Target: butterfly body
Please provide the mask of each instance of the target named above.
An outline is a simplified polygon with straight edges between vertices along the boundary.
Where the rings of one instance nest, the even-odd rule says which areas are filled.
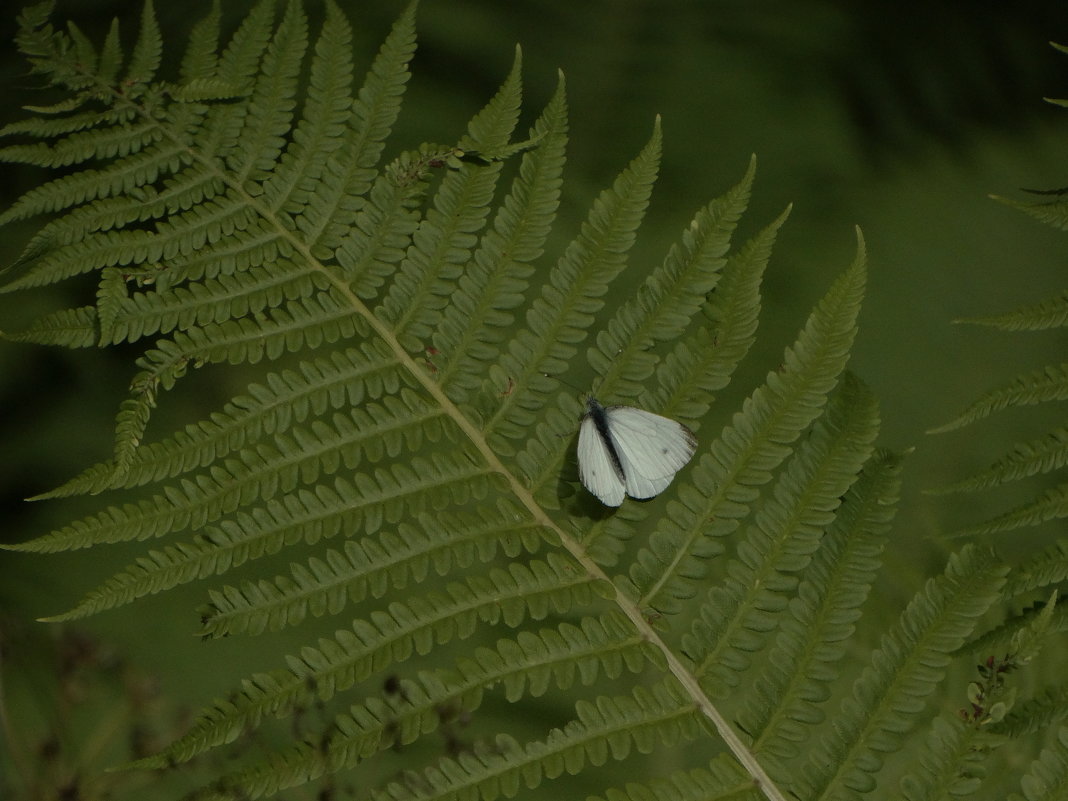
[[[591,395],[587,400],[587,410],[580,425],[578,445],[579,476],[584,486],[606,506],[620,506],[627,495],[638,500],[651,498],[663,491],[671,482],[678,471],[692,458],[697,446],[697,439],[690,430],[676,421],[634,407],[624,406],[603,406]]]

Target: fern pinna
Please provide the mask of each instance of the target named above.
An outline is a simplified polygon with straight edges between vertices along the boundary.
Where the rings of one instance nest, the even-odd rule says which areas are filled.
[[[53,28],[47,3],[23,11],[18,45],[59,98],[5,129],[4,160],[65,169],[63,175],[22,196],[1,221],[50,215],[2,285],[7,293],[82,276],[96,282],[95,303],[46,315],[9,339],[71,347],[146,343],[115,425],[114,455],[41,498],[104,492],[119,498],[100,512],[13,548],[44,553],[144,540],[154,547],[54,620],[73,620],[193,581],[211,585],[200,618],[203,638],[262,633],[331,615],[338,628],[204,708],[185,735],[133,768],[173,768],[239,740],[262,746],[219,764],[198,798],[259,798],[312,781],[374,799],[491,799],[565,791],[610,799],[847,798],[885,782],[884,756],[896,751],[976,621],[996,599],[1005,571],[989,552],[967,547],[916,597],[874,653],[871,667],[850,677],[842,659],[873,579],[897,498],[899,459],[875,447],[879,411],[868,389],[845,371],[865,284],[864,248],[812,312],[796,341],[732,418],[713,405],[755,338],[761,277],[785,213],[737,247],[731,242],[754,181],[752,164],[738,185],[697,212],[676,243],[630,293],[617,288],[657,176],[660,130],[598,198],[570,244],[552,260],[543,256],[560,197],[568,121],[563,81],[527,134],[516,137],[521,101],[520,61],[455,145],[426,145],[385,156],[414,50],[414,6],[401,16],[354,94],[350,23],[330,1],[313,42],[302,6],[259,2],[220,49],[218,7],[194,27],[174,82],[157,77],[163,48],[150,5],[131,55],[123,56],[116,25],[98,48],[75,27]],[[573,447],[583,399],[563,381],[591,383],[605,402],[632,404],[682,421],[699,434],[698,455],[661,497],[609,512],[578,486]],[[208,416],[154,442],[141,442],[156,403],[193,368],[259,372],[245,390]],[[283,723],[311,706],[332,717],[304,732]],[[837,683],[852,679],[854,694],[829,708]],[[958,768],[948,757],[912,784]],[[220,578],[240,567],[249,578],[225,586]]]

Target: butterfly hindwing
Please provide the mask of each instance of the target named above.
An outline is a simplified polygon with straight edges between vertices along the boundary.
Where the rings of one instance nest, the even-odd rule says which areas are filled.
[[[606,408],[610,434],[626,475],[633,473],[651,481],[667,478],[669,484],[671,478],[688,463],[696,449],[696,439],[691,431],[676,421],[633,407],[615,406]]]

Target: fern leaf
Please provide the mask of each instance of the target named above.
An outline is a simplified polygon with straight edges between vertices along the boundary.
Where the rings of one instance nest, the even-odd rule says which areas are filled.
[[[680,340],[658,367],[650,398],[642,404],[657,408],[676,410],[680,418],[695,422],[701,419],[711,407],[716,393],[727,385],[735,369],[748,352],[755,339],[760,307],[760,285],[780,228],[791,212],[788,207],[780,216],[729,257],[714,291],[703,308],[704,324],[697,327],[691,335]]]
[[[730,246],[753,187],[754,165],[734,188],[705,207],[629,301],[618,301],[612,283],[626,266],[659,168],[661,129],[593,204],[584,225],[538,286],[528,288],[559,203],[568,117],[562,82],[525,139],[512,139],[521,113],[520,59],[456,145],[420,144],[381,164],[414,53],[414,4],[399,19],[353,98],[352,28],[331,1],[316,35],[296,0],[275,20],[273,0],[261,0],[219,52],[219,4],[196,28],[173,83],[158,79],[163,42],[149,4],[133,52],[124,65],[115,27],[98,47],[75,28],[57,33],[43,13],[27,12],[21,42],[33,62],[68,98],[6,132],[4,157],[75,166],[70,174],[25,195],[0,221],[52,213],[5,279],[4,291],[90,274],[96,283],[94,307],[45,316],[21,335],[69,345],[139,343],[145,351],[115,426],[115,453],[48,496],[120,490],[110,506],[15,548],[43,552],[163,538],[56,619],[71,620],[205,578],[202,638],[276,631],[334,614],[343,620],[334,636],[299,648],[283,667],[255,674],[200,715],[189,733],[138,767],[171,765],[251,734],[269,744],[266,759],[251,756],[201,794],[250,799],[330,774],[441,729],[448,710],[479,711],[484,700],[528,703],[549,694],[556,709],[573,708],[569,723],[516,739],[506,734],[445,758],[411,762],[400,780],[365,789],[367,797],[490,800],[593,766],[699,737],[734,756],[686,779],[669,766],[651,788],[783,797],[710,697],[711,668],[692,663],[660,633],[656,610],[676,611],[707,575],[705,561],[751,513],[728,592],[741,612],[718,640],[707,632],[688,650],[719,649],[724,664],[738,666],[778,631],[787,650],[786,597],[798,588],[856,610],[871,567],[860,544],[841,584],[830,586],[813,554],[821,536],[877,539],[888,510],[865,506],[877,492],[856,475],[873,448],[876,406],[843,372],[865,283],[864,249],[814,312],[777,370],[661,503],[627,504],[612,516],[555,515],[575,483],[568,456],[579,408],[558,382],[565,370],[596,377],[603,392],[699,424],[754,340],[761,278],[785,213],[733,253]],[[208,365],[221,376],[247,372],[256,383],[211,415],[154,443],[141,443],[156,404],[189,370]],[[937,617],[917,657],[929,665],[987,597],[960,589],[961,603]],[[813,680],[759,714],[797,722],[826,687],[827,648],[805,662]],[[303,707],[328,701],[343,711],[325,737],[275,733]],[[962,558],[902,622],[906,639],[970,568]],[[646,518],[655,532],[629,576],[616,585],[605,573]],[[401,661],[410,669],[380,694],[367,689]],[[848,630],[850,618],[824,623],[822,644]],[[883,715],[871,731],[902,727],[901,716]],[[815,600],[796,619],[825,611]]]
[[[1038,695],[1014,706],[1003,720],[993,725],[993,730],[1000,735],[1015,739],[1039,732],[1050,731],[1068,716],[1068,685],[1062,684],[1046,689]]]
[[[556,604],[589,603],[594,590],[588,576],[580,576],[558,557],[552,554],[546,562],[533,561],[528,566],[514,563],[507,573],[496,569],[490,577],[473,577],[465,583],[451,583],[446,594],[437,593],[411,598],[408,603],[395,602],[364,619],[353,620],[352,630],[340,630],[330,639],[321,639],[316,648],[304,647],[299,656],[289,658],[290,669],[258,674],[243,682],[240,695],[217,701],[202,714],[190,731],[157,755],[137,764],[141,767],[158,767],[173,761],[185,761],[213,747],[232,741],[242,731],[259,723],[265,715],[282,715],[304,697],[310,685],[325,699],[414,654],[426,654],[433,646],[472,636],[479,621],[507,620],[513,626],[526,619],[543,619]],[[206,622],[209,629],[219,620]]]
[[[390,608],[394,617],[403,620],[412,619],[430,623],[424,627],[427,648],[435,633],[439,642],[449,639],[439,632],[472,625],[476,617],[469,613],[466,625],[457,620],[457,610],[493,603],[494,615],[501,616],[513,627],[528,616],[539,619],[545,616],[552,607],[562,612],[570,608],[572,592],[589,586],[592,578],[577,572],[569,562],[550,552],[546,562],[533,561],[527,566],[513,562],[508,572],[493,568],[485,575],[470,578],[465,584],[453,583],[447,588],[452,600],[437,597],[432,601],[411,600],[408,606],[400,605]],[[210,593],[211,601],[202,613],[202,636],[212,638],[247,632],[257,633],[299,623],[307,610],[302,598],[287,604],[275,585],[263,581],[256,583],[246,582],[240,589],[229,587]],[[451,608],[453,613],[442,616],[445,607]]]
[[[102,128],[113,125],[121,126],[136,120],[136,111],[131,108],[108,108],[87,110],[58,117],[31,117],[6,124],[0,131],[0,136],[28,135],[44,139],[57,139],[63,136],[96,128]]]
[[[966,645],[967,651],[979,655],[983,659],[995,654],[1000,655],[1006,653],[1015,655],[1019,649],[1019,642],[1022,636],[1021,632],[1031,632],[1030,639],[1037,641],[1048,631],[1062,633],[1068,630],[1068,611],[1057,605],[1051,605],[1047,600],[1042,602],[1029,604],[1009,616],[999,625],[991,629]],[[1022,664],[1030,660],[1030,656],[1021,656],[1018,661]]]
[[[196,529],[220,518],[256,498],[267,500],[281,492],[292,492],[301,477],[301,466],[291,465],[281,473],[278,469],[289,460],[285,452],[269,454],[276,464],[271,468],[255,452],[246,452],[247,464],[231,460],[196,478],[172,485],[150,499],[111,508],[28,542],[5,547],[15,550],[46,553],[89,547],[93,544],[148,540],[189,527]],[[484,495],[487,491],[486,470],[476,466],[463,452],[446,454],[434,453],[430,459],[415,456],[409,465],[396,464],[356,475],[351,481],[337,476],[331,485],[320,484],[298,496],[290,496],[290,502],[302,507],[308,503],[336,508],[346,504],[359,507],[362,524],[370,534],[379,528],[383,520],[396,523],[405,511],[418,513],[428,506],[439,508],[456,500]],[[318,473],[321,465],[318,458],[309,455],[303,468]],[[337,452],[337,443],[319,440],[320,449]],[[406,506],[406,500],[417,504],[414,509]]]
[[[871,451],[878,428],[878,410],[874,397],[859,381],[847,374],[840,389],[779,477],[768,503],[761,507],[738,546],[738,554],[725,568],[726,580],[708,593],[690,634],[681,641],[683,650],[695,664],[693,669],[706,691],[716,698],[725,699],[751,665],[750,653],[760,650],[777,627],[775,622],[797,585],[797,576],[820,544],[824,530],[832,521],[841,497],[845,495]]]
[[[945,494],[957,492],[974,492],[994,488],[1024,478],[1039,474],[1051,473],[1068,463],[1068,428],[1058,427],[1040,438],[1015,445],[1010,453],[995,462],[984,470],[948,486],[928,491],[937,494]]]
[[[337,257],[342,266],[346,266],[344,251],[359,241],[350,235],[354,221],[360,230],[368,231],[368,223],[358,223],[358,217],[365,205],[363,198],[375,181],[375,167],[384,148],[385,140],[399,113],[403,94],[410,75],[408,66],[415,51],[414,2],[403,12],[380,49],[356,97],[342,146],[330,158],[316,190],[308,199],[306,210],[297,222],[317,257],[321,251],[337,251]],[[411,199],[422,189],[416,181],[401,181],[398,196]],[[372,295],[353,287],[360,297],[367,299]],[[372,201],[377,193],[371,190]]]
[[[708,769],[699,769],[687,772],[675,772],[668,779],[654,780],[647,785],[630,783],[623,790],[611,789],[602,797],[593,796],[589,801],[659,801],[666,798],[675,801],[754,801],[763,797],[760,791],[753,783],[753,779],[734,762],[724,755],[712,760]]]
[[[577,705],[577,717],[562,729],[555,730],[543,741],[522,745],[509,736],[499,735],[492,744],[451,759],[447,758],[420,772],[408,771],[402,783],[394,782],[369,796],[377,801],[406,798],[465,799],[483,798],[487,801],[515,795],[521,785],[536,787],[545,780],[579,772],[586,764],[601,765],[609,759],[623,760],[631,751],[648,752],[658,740],[671,743],[695,735],[698,728],[691,709],[683,705],[677,691],[660,684],[651,692],[638,687],[631,696],[599,697],[595,703],[584,702]],[[224,783],[213,791],[212,799],[258,798],[307,781],[309,777],[299,761],[295,766],[278,765],[254,777],[240,776],[232,784]]]
[[[751,159],[748,170],[738,185],[697,213],[684,233],[680,245],[674,245],[658,268],[652,271],[634,298],[619,307],[615,315],[599,333],[596,344],[587,350],[587,359],[600,380],[599,391],[624,401],[634,401],[654,369],[656,357],[651,348],[660,343],[677,339],[685,330],[707,296],[717,285],[735,227],[747,207],[755,174],[755,159]]]
[[[907,607],[895,629],[884,637],[882,646],[874,653],[872,664],[855,682],[852,697],[846,699],[834,721],[834,729],[817,743],[800,784],[802,797],[824,800],[851,798],[857,793],[868,793],[875,787],[885,754],[894,750],[910,726],[913,713],[920,709],[945,672],[951,653],[963,643],[978,619],[996,601],[1007,570],[990,554],[968,547],[951,556],[946,572],[938,579],[932,579]]]
[[[1068,727],[1061,726],[1052,741],[1032,764],[1030,769],[1021,781],[1022,796],[1014,796],[1012,801],[1055,801],[1068,791]]]
[[[188,162],[188,154],[182,144],[165,143],[117,160],[105,169],[84,170],[46,183],[25,193],[0,216],[0,225],[42,214],[60,211],[75,205],[134,191],[138,186],[158,181],[162,174],[175,171]],[[40,274],[29,275],[0,287],[5,292],[42,285],[88,271],[102,261],[98,256],[81,270],[63,263],[51,270],[47,263],[37,270]],[[109,239],[119,243],[113,248],[138,246],[149,239],[145,234],[131,234],[121,237],[113,234]]]
[[[569,244],[526,313],[526,325],[508,342],[498,367],[512,382],[515,391],[502,398],[499,408],[484,424],[488,439],[497,449],[507,453],[512,449],[507,440],[526,439],[534,416],[530,410],[544,407],[557,387],[556,381],[548,377],[562,372],[584,338],[595,313],[602,307],[609,284],[625,266],[627,253],[635,240],[637,228],[643,217],[657,172],[661,149],[661,133],[658,119],[651,140],[613,184],[598,197],[581,227],[578,237]]]
[[[107,343],[131,342],[150,335],[205,327],[248,316],[263,316],[270,310],[303,300],[327,289],[328,284],[320,272],[295,270],[291,264],[282,261],[261,266],[254,272],[244,272],[191,283],[166,292],[137,292],[123,299],[118,305],[106,339]]]
[[[0,161],[52,168],[65,167],[95,161],[124,157],[152,146],[160,140],[161,134],[157,124],[150,122],[131,122],[130,124],[114,127],[103,134],[98,130],[72,134],[53,144],[13,145],[0,148]]]
[[[1068,516],[1068,482],[1064,482],[1042,493],[1036,498],[986,522],[963,528],[955,533],[961,536],[984,534],[999,533],[1036,525]]]
[[[505,330],[515,317],[508,311],[520,304],[532,270],[531,262],[540,256],[559,202],[564,151],[567,139],[566,99],[562,77],[558,89],[530,134],[540,140],[539,146],[523,156],[518,177],[501,205],[493,224],[460,279],[433,339],[434,345],[444,357],[444,363],[439,369],[438,380],[456,401],[463,401],[480,383],[479,376],[484,364],[498,361]]]
[[[75,309],[66,309],[51,313],[37,319],[22,331],[12,333],[2,332],[3,338],[12,341],[48,345],[56,345],[72,348],[92,347],[98,340],[98,329],[96,307],[89,306]]]
[[[1068,230],[1068,201],[1060,197],[1039,201],[1024,202],[991,194],[991,198],[1020,211],[1043,223],[1062,230]]]
[[[502,164],[494,164],[484,167],[464,165],[447,173],[435,197],[434,206],[421,221],[410,246],[376,315],[390,323],[404,347],[410,352],[419,352],[441,320],[441,314],[477,240],[475,234],[483,227]],[[511,73],[491,102],[470,121],[467,135],[475,141],[484,141],[489,145],[507,141],[517,123],[521,96],[520,59],[518,52]]]
[[[396,700],[372,696],[335,719],[333,732],[320,748],[309,748],[303,742],[229,778],[235,786],[259,786],[268,781],[284,786],[350,767],[386,748],[411,744],[439,724],[444,709],[455,715],[470,715],[479,709],[488,688],[501,685],[509,698],[518,698],[527,693],[540,697],[552,683],[563,690],[573,684],[576,674],[587,687],[601,678],[617,678],[625,668],[634,673],[646,665],[642,642],[621,617],[611,616],[597,619],[584,617],[581,628],[564,622],[556,629],[522,632],[514,639],[500,639],[494,648],[477,648],[470,658],[459,659],[454,670],[419,674],[415,680],[401,680]],[[316,684],[321,698],[329,698],[336,689],[330,684]],[[271,706],[269,713],[277,717],[284,714],[289,706]]]
[[[601,765],[611,759],[624,760],[632,750],[648,754],[659,741],[669,744],[694,737],[700,730],[696,712],[681,692],[671,685],[655,685],[652,692],[638,686],[629,696],[599,697],[593,702],[580,701],[576,706],[576,718],[561,729],[554,730],[541,742],[533,742],[522,748],[508,738],[497,738],[501,751],[493,749],[472,759],[447,760],[422,772],[421,777],[426,783],[428,796],[444,799],[458,799],[478,796],[487,800],[513,795],[521,783],[535,788],[545,780],[579,772],[586,764]],[[396,798],[398,791],[407,796],[401,785],[392,785],[371,796],[376,799]]]
[[[664,612],[676,610],[679,601],[693,596],[695,585],[708,574],[703,561],[722,549],[715,539],[733,531],[759,486],[770,478],[770,470],[787,456],[790,445],[817,415],[845,365],[854,335],[865,279],[862,241],[854,264],[832,287],[806,324],[794,346],[786,351],[783,371],[770,373],[765,385],[757,390],[690,474],[695,490],[679,492],[680,505],[662,522],[631,570],[632,591],[642,608],[652,607]]]
[[[384,531],[377,536],[345,541],[342,551],[326,551],[321,559],[312,559],[308,569],[315,575],[331,575],[336,586],[317,590],[320,598],[340,604],[359,601],[369,594],[376,598],[426,578],[432,567],[438,575],[446,576],[454,566],[467,567],[477,559],[489,563],[499,549],[512,559],[522,551],[536,552],[545,534],[541,528],[521,516],[518,509],[502,501],[494,510],[482,506],[477,515],[420,516],[418,527],[401,522],[396,532]],[[278,505],[255,515],[243,513],[199,533],[193,540],[149,552],[86,595],[72,610],[47,619],[57,621],[81,618],[195,580],[222,574],[251,560],[273,554],[297,540],[312,545],[358,528],[363,513],[311,503],[305,498],[306,507],[298,509],[295,504]]]
[[[131,56],[125,81],[128,85],[148,84],[153,80],[160,64],[162,53],[162,38],[151,0],[145,0],[141,17],[141,28]]]
[[[861,606],[873,584],[900,490],[900,458],[885,452],[877,452],[865,467],[860,479],[850,488],[834,521],[824,536],[780,625],[773,651],[752,686],[745,709],[741,711],[738,725],[752,736],[754,753],[768,754],[781,763],[798,756],[798,744],[808,738],[811,726],[825,719],[824,703],[831,693],[831,682],[836,678]]]
[[[992,316],[963,318],[956,321],[993,327],[1008,331],[1039,331],[1068,326],[1068,291],[1057,296],[1034,304],[1027,305],[1006,313]]]
[[[118,20],[113,18],[101,50],[98,68],[98,74],[101,81],[108,85],[113,84],[123,61],[123,54],[120,42],[120,36]],[[146,13],[151,14],[150,10],[146,7],[143,11],[143,20]],[[152,24],[157,23],[153,13],[152,18]],[[157,37],[157,41],[161,43],[161,39]]]
[[[275,435],[314,416],[351,407],[355,409],[372,400],[399,393],[403,376],[394,358],[370,344],[349,349],[299,364],[299,372],[290,370],[267,374],[263,384],[250,384],[247,395],[237,397],[209,419],[189,426],[164,441],[145,444],[135,452],[129,468],[118,484],[113,466],[108,463],[98,464],[56,490],[39,497],[60,497],[87,492],[98,492],[111,487],[131,487],[175,477],[185,472],[208,466],[264,436]]]
[[[348,237],[337,250],[337,258],[354,293],[362,299],[368,300],[376,297],[387,276],[391,275],[404,257],[405,252],[418,225],[418,215],[415,208],[426,189],[425,175],[429,167],[429,159],[415,158],[406,153],[392,165],[393,169],[380,176],[369,191],[369,203],[355,217],[354,226],[359,236]]]
[[[1006,597],[1011,599],[1041,588],[1046,588],[1068,579],[1068,541],[1061,540],[1014,567],[1007,580],[1005,590]]]
[[[696,425],[710,407],[716,392],[726,386],[733,371],[754,342],[760,304],[760,284],[779,228],[786,218],[786,212],[728,258],[714,292],[706,301],[700,319],[692,332],[678,342],[657,366],[656,378],[646,400],[640,400],[641,407],[665,410]],[[613,566],[640,513],[632,509],[625,509],[609,519],[594,525],[585,535],[582,543],[594,560],[605,567]]]
[[[252,181],[259,181],[269,176],[277,161],[284,145],[284,135],[289,131],[294,104],[294,95],[302,61],[307,45],[307,20],[298,3],[290,0],[283,18],[273,35],[263,57],[259,75],[255,81],[240,129],[236,129],[234,139],[236,146],[227,160],[233,175],[230,180],[239,185]]]
[[[242,598],[257,598],[255,614],[296,625],[306,615],[336,614],[349,603],[361,601],[368,593],[381,598],[389,589],[398,590],[408,583],[409,573],[414,584],[424,580],[432,563],[439,575],[446,575],[452,567],[471,564],[476,546],[481,561],[488,562],[500,548],[514,558],[521,542],[529,552],[537,551],[539,527],[519,515],[517,510],[502,502],[498,515],[483,510],[478,518],[454,515],[431,519],[424,515],[419,530],[409,526],[400,527],[400,537],[383,535],[381,546],[368,537],[360,542],[345,542],[345,554],[327,550],[323,559],[313,557],[306,565],[291,564],[291,577],[278,577],[269,582],[245,583],[240,591]],[[243,551],[249,544],[246,538],[238,542]],[[214,549],[209,555],[217,559]]]
[[[958,716],[940,716],[935,718],[919,758],[919,767],[901,779],[902,797],[908,801],[926,801],[971,795],[978,789],[986,775],[986,763],[995,738],[991,735],[965,723]]]
[[[301,120],[292,132],[292,144],[283,152],[264,187],[264,201],[272,211],[281,212],[292,217],[302,216],[323,181],[323,174],[328,168],[331,160],[344,143],[343,134],[352,114],[350,93],[352,80],[351,29],[347,20],[334,3],[328,3],[321,35],[315,45],[315,52],[309,69],[307,99],[303,106]],[[285,118],[281,118],[277,135],[281,138],[288,130]]]
[[[930,429],[928,433],[942,433],[957,429],[985,418],[994,413],[1005,409],[1031,405],[1068,398],[1068,364],[1054,365],[1019,376],[1010,383],[985,394],[966,409],[958,417],[943,425]]]
[[[220,17],[220,0],[213,0],[210,11],[193,25],[180,65],[180,86],[200,81],[216,79],[218,67],[218,48]]]

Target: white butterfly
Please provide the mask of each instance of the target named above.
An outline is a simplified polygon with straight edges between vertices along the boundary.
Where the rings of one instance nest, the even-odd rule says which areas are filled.
[[[622,406],[604,407],[591,395],[587,400],[587,411],[581,421],[577,449],[579,475],[583,485],[606,506],[620,506],[627,495],[637,499],[652,498],[664,490],[671,482],[677,472],[689,462],[697,447],[696,436],[679,422],[634,407]]]

